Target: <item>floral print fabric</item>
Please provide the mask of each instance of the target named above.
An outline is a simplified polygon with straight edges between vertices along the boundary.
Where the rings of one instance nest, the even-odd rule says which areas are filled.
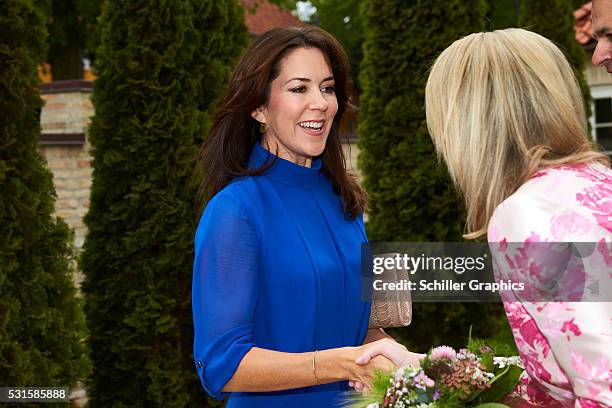
[[[607,407],[612,405],[612,302],[593,301],[601,285],[608,288],[612,281],[612,170],[600,164],[577,164],[561,166],[540,171],[497,207],[489,223],[488,238],[492,250],[496,279],[516,279],[527,283],[527,290],[536,293],[550,281],[544,261],[539,264],[531,261],[535,257],[550,260],[540,252],[545,248],[534,243],[579,242],[593,243],[591,254],[578,262],[567,261],[567,273],[559,286],[568,290],[565,301],[540,301],[520,299],[518,294],[504,292],[502,296],[506,313],[526,371],[517,390],[522,401],[515,406],[524,407]],[[507,243],[522,243],[514,248]]]

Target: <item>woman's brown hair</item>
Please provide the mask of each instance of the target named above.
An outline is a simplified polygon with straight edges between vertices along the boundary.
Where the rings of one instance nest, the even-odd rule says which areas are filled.
[[[316,27],[305,28],[278,28],[268,31],[252,42],[236,66],[227,91],[215,114],[209,134],[200,149],[198,160],[198,171],[201,175],[200,194],[201,202],[206,203],[236,177],[261,175],[269,168],[270,164],[258,169],[248,169],[247,163],[255,143],[260,142],[259,122],[252,118],[251,113],[268,102],[271,82],[279,76],[281,60],[296,48],[317,48],[324,54],[333,74],[338,107],[325,148],[321,156],[322,164],[321,172],[326,176],[341,199],[343,210],[348,217],[355,218],[365,209],[367,200],[365,192],[359,185],[355,176],[346,170],[346,163],[340,138],[342,120],[345,112],[352,107],[349,100],[348,75],[349,64],[347,55],[337,40],[327,32]]]

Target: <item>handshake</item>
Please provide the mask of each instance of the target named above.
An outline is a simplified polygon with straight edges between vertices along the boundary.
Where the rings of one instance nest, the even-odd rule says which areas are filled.
[[[421,360],[427,355],[411,352],[404,346],[389,338],[385,338],[357,347],[348,348],[350,362],[347,367],[349,375],[349,385],[358,391],[365,392],[370,388],[372,379],[376,371],[389,372],[394,369],[406,366],[418,367]]]

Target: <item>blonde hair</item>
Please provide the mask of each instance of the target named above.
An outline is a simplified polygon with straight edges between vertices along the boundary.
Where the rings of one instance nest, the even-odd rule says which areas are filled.
[[[516,190],[539,169],[567,163],[586,162],[596,160],[609,163],[606,156],[596,151],[589,140],[582,94],[572,70],[563,53],[549,40],[535,33],[520,29],[507,29],[493,32],[475,33],[456,41],[441,53],[433,65],[426,85],[426,111],[428,128],[439,156],[445,160],[452,179],[465,198],[467,210],[467,239],[474,239],[486,234],[488,223],[496,207]]]

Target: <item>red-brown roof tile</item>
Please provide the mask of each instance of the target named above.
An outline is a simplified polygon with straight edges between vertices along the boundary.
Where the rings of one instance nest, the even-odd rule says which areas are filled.
[[[245,10],[245,21],[249,31],[252,34],[261,34],[271,29],[278,27],[305,27],[304,23],[288,11],[280,7],[275,4],[271,4],[268,0],[240,0]]]

